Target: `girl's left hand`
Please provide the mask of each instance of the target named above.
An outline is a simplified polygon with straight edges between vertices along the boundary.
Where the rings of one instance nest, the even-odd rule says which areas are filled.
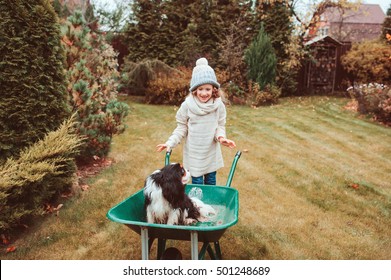
[[[218,139],[221,144],[228,147],[232,149],[232,148],[236,147],[236,145],[234,141],[227,139],[223,137],[219,137],[219,139]]]

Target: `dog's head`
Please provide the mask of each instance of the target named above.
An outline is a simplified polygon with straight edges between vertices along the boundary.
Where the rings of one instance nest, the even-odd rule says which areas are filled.
[[[191,176],[189,172],[185,169],[178,163],[174,163],[167,165],[161,169],[154,172],[149,178],[155,183],[157,187],[161,189],[163,196],[174,208],[178,208],[179,203],[184,199],[185,193],[185,184],[188,183]]]
[[[168,181],[180,179],[183,185],[187,184],[190,180],[191,176],[189,171],[184,168],[180,163],[172,163],[161,169],[161,170],[163,177],[167,178],[169,180]]]
[[[159,170],[156,170],[152,175],[153,179],[159,183],[160,184],[167,183],[180,182],[184,185],[188,183],[190,180],[191,176],[189,171],[184,168],[183,167],[180,163],[172,163],[168,165]]]

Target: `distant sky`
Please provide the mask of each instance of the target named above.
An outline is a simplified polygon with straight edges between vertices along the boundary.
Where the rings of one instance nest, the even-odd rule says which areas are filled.
[[[391,0],[363,0],[363,3],[370,4],[379,4],[385,13],[386,13],[388,8],[390,7],[391,1]],[[98,6],[103,5],[101,6],[107,5],[107,7],[115,7],[114,1],[112,0],[91,0],[92,3],[98,5]]]

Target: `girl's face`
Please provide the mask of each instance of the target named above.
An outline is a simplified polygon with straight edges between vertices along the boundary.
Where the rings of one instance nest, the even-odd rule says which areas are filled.
[[[199,100],[203,103],[205,103],[209,101],[211,99],[213,91],[213,85],[209,84],[205,84],[200,86],[196,89],[196,95]]]

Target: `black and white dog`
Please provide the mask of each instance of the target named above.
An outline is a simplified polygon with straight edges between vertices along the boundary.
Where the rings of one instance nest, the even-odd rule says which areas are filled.
[[[185,192],[185,186],[189,181],[191,177],[189,172],[178,163],[172,163],[159,170],[157,170],[147,177],[144,188],[145,206],[147,221],[149,223],[155,223],[173,225],[189,225],[201,221],[199,222],[207,221],[209,216],[215,214],[215,210],[211,206],[204,203],[200,200],[196,198],[188,196]]]

